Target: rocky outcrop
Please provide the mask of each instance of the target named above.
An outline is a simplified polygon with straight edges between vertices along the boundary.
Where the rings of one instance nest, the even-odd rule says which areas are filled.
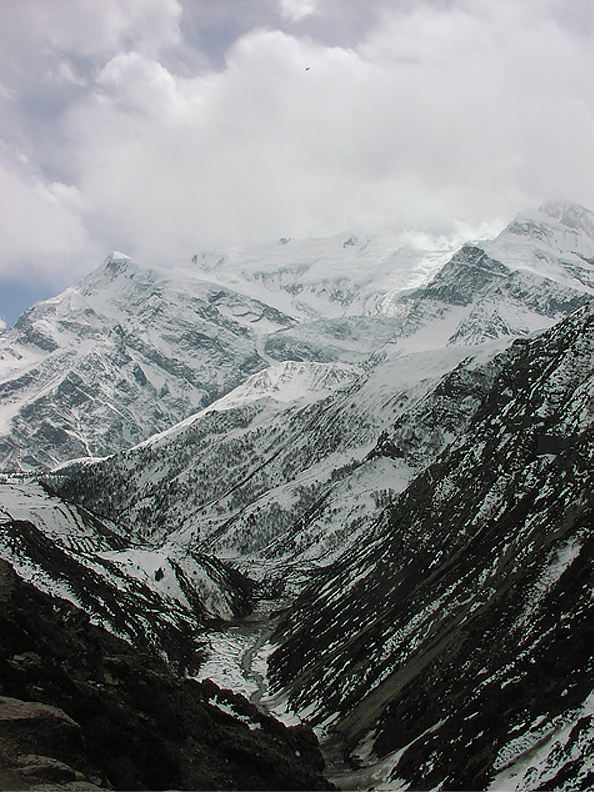
[[[82,766],[89,772],[84,759],[84,746],[80,726],[61,709],[36,702],[28,702],[0,695],[0,789],[26,789],[31,787],[51,785],[58,787],[76,782],[81,785],[76,788],[97,788],[84,772],[61,760],[57,756],[67,757],[70,762]],[[18,663],[32,659],[17,655],[12,661]],[[51,755],[39,754],[40,749]]]
[[[175,675],[156,654],[139,651],[91,623],[83,613],[64,601],[43,594],[19,579],[7,562],[0,562],[0,789],[64,788],[93,789],[100,787],[120,789],[331,789],[320,773],[323,762],[313,731],[302,728],[291,729],[263,714],[245,700],[217,688],[212,682],[201,683]]]

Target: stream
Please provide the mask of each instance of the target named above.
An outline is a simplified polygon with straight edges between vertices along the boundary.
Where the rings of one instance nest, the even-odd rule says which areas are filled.
[[[268,655],[273,651],[273,645],[268,643],[278,620],[272,615],[284,605],[276,600],[260,600],[252,613],[245,617],[230,622],[221,627],[207,631],[204,635],[205,644],[203,648],[207,654],[206,662],[202,665],[196,677],[199,680],[209,678],[221,688],[231,690],[242,695],[256,705],[263,712],[270,715],[269,710],[261,701],[267,694],[266,668]]]
[[[206,649],[209,656],[196,677],[199,680],[209,678],[223,689],[229,689],[244,696],[264,714],[273,716],[288,726],[296,725],[301,722],[297,715],[286,711],[274,698],[268,696],[267,659],[275,647],[269,641],[279,619],[272,614],[278,613],[284,604],[277,601],[261,600],[250,615],[227,624],[222,628],[205,633]],[[345,762],[340,736],[318,734],[322,753],[326,762],[325,776],[342,790],[369,789],[375,778],[369,771],[355,771]]]
[[[259,624],[259,633],[254,643],[249,645],[240,658],[240,666],[243,674],[247,680],[252,680],[257,689],[251,694],[249,699],[259,710],[265,714],[270,714],[268,708],[261,704],[261,700],[267,691],[267,681],[264,673],[262,673],[254,668],[254,659],[257,654],[268,641],[273,632],[274,627],[270,623],[270,617],[267,624]]]

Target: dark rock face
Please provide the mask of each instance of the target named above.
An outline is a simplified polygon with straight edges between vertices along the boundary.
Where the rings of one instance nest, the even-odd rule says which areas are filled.
[[[483,291],[497,280],[510,275],[510,271],[504,264],[491,258],[479,247],[471,245],[464,245],[462,249],[452,257],[451,261],[442,269],[428,286],[419,291],[425,299],[439,300],[450,305],[468,305],[474,298],[477,292]]]
[[[77,543],[73,535],[66,545],[48,536],[29,520],[6,520],[0,524],[0,545],[5,556],[33,568],[39,581],[51,581],[50,587],[66,588],[70,595],[94,619],[139,648],[161,652],[179,672],[193,673],[202,662],[193,636],[208,617],[200,596],[180,566],[170,559],[178,583],[183,590],[190,608],[176,607],[175,603],[165,600],[146,584],[134,578],[102,555],[102,551],[128,547],[128,543],[94,519],[96,531]],[[232,598],[234,612],[239,616],[249,608],[249,582],[216,560],[202,557],[202,568],[211,569],[213,578],[218,577],[220,589],[226,591]]]
[[[594,502],[592,482],[594,378],[593,369],[594,313],[587,307],[539,338],[517,343],[505,354],[497,374],[467,430],[432,466],[419,476],[386,513],[367,542],[303,594],[281,624],[277,637],[285,642],[269,661],[276,684],[290,688],[294,704],[313,707],[317,723],[334,715],[334,725],[355,765],[365,740],[378,758],[394,757],[387,776],[404,780],[415,789],[484,789],[497,777],[504,788],[590,788],[594,731],[591,701],[593,621],[591,606]],[[515,761],[530,758],[523,767]]]
[[[390,431],[386,430],[381,434],[375,448],[368,454],[369,458],[380,456],[406,459],[407,463],[418,470],[422,469],[440,453],[451,440],[464,432],[492,385],[503,364],[500,356],[486,365],[471,367],[472,359],[468,358],[443,377],[436,386],[421,402],[402,412],[398,417]]]
[[[212,682],[200,683],[174,675],[156,655],[131,648],[128,644],[90,624],[86,615],[64,601],[44,595],[20,580],[6,562],[0,562],[0,787],[9,788],[56,787],[77,781],[79,788],[162,789],[331,789],[319,772],[323,763],[314,734],[308,729],[288,729],[240,697],[218,689]],[[226,713],[231,707],[237,716]]]
[[[0,695],[0,788],[5,789],[29,788],[29,786],[87,781],[88,788],[93,787],[84,773],[55,757],[63,755],[88,770],[84,761],[84,743],[79,725],[61,709],[43,704],[8,697]],[[14,657],[14,664],[31,664],[32,658],[24,655]],[[33,663],[40,661],[38,655]]]

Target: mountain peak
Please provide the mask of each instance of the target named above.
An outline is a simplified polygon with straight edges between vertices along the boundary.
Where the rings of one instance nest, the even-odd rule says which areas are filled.
[[[127,261],[131,260],[131,257],[124,253],[115,249],[107,258],[105,263],[111,262],[122,261]]]
[[[518,214],[492,243],[488,244],[489,249],[500,246],[500,243],[516,245],[521,239],[523,244],[535,245],[542,250],[554,251],[557,257],[560,253],[564,259],[574,254],[581,259],[589,261],[594,253],[594,212],[578,204],[562,201],[549,201],[537,209],[528,209]],[[575,260],[574,264],[583,264]]]
[[[539,212],[557,221],[563,225],[571,229],[583,231],[594,239],[594,212],[578,204],[566,201],[549,201],[539,208]]]
[[[131,272],[129,270],[136,270],[137,268],[132,258],[129,256],[115,249],[104,261],[100,269],[101,274],[109,276],[110,280],[112,280],[118,275]]]

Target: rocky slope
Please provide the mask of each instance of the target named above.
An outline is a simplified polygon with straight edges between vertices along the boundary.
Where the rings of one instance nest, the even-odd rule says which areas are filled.
[[[250,609],[252,582],[210,556],[186,551],[172,543],[156,547],[130,539],[115,525],[105,523],[84,509],[64,502],[33,481],[10,479],[0,484],[0,557],[11,563],[21,576],[46,592],[63,597],[85,611],[94,621],[138,647],[158,651],[180,670],[193,671],[199,667],[201,660],[197,635],[204,624],[215,619],[229,619],[246,613]]]
[[[0,469],[46,469],[71,458],[103,456],[134,444],[175,423],[225,393],[268,363],[258,353],[259,336],[292,322],[291,318],[260,302],[185,273],[142,269],[122,254],[112,254],[100,269],[56,298],[37,304],[23,314],[14,326],[0,335]]]
[[[330,731],[362,778],[409,788],[484,789],[588,789],[594,778],[594,705],[592,697],[592,570],[594,366],[594,313],[592,304],[534,340],[516,342],[500,359],[499,370],[466,431],[405,490],[359,545],[298,598],[275,637],[282,645],[269,661],[273,678],[297,708]]]
[[[212,682],[200,683],[175,675],[155,653],[139,650],[90,623],[85,613],[61,599],[45,595],[21,581],[9,564],[0,560],[0,788],[5,789],[273,789],[333,789],[320,773],[324,763],[314,735],[307,727],[287,728],[231,692],[218,689]]]

